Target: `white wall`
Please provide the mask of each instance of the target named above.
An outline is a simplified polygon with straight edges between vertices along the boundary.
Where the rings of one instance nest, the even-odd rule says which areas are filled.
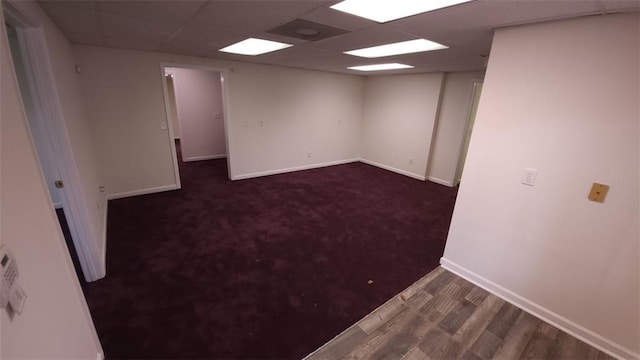
[[[443,259],[443,264],[620,357],[637,357],[640,349],[639,191],[639,26],[637,14],[602,16],[498,30],[495,36],[473,135]],[[587,196],[593,181],[612,186],[603,204],[588,201]],[[540,170],[534,188],[520,184],[524,167]]]
[[[19,281],[27,296],[23,313],[11,321],[4,310],[0,310],[0,358],[7,359],[29,358],[36,359],[96,359],[101,350],[92,322],[53,210],[42,174],[37,163],[34,147],[29,136],[24,111],[20,102],[18,87],[11,63],[5,30],[3,25],[0,34],[1,45],[0,52],[1,109],[0,124],[0,242],[9,247],[15,257],[20,272]]]
[[[229,98],[227,107],[231,158],[231,175],[235,178],[251,177],[273,172],[349,161],[358,157],[358,132],[361,115],[363,81],[362,77],[262,65],[229,62],[186,56],[88,46],[74,46],[77,60],[82,66],[81,82],[85,104],[95,132],[96,144],[110,194],[124,194],[149,189],[167,189],[175,185],[167,130],[160,130],[160,123],[166,120],[161,84],[160,63],[201,65],[232,69],[228,74]]]
[[[226,146],[223,111],[221,76],[220,72],[181,68],[170,68],[171,72],[175,74],[174,78],[176,102],[181,131],[181,145],[182,157],[184,161],[203,160],[222,157],[226,156]]]
[[[474,81],[482,81],[484,77],[484,71],[448,73],[445,76],[442,96],[429,164],[427,178],[432,181],[451,186],[456,186],[456,171],[458,164],[458,160],[465,135],[470,106],[472,102],[473,88]]]
[[[393,171],[424,180],[438,106],[443,77],[442,73],[426,74],[395,75],[370,77],[366,79],[364,107],[364,118],[361,133],[361,157],[363,161]]]

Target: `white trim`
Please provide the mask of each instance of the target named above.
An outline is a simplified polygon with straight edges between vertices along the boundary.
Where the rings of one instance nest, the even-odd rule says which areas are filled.
[[[179,168],[177,154],[175,142],[173,131],[173,124],[171,121],[169,113],[171,113],[169,97],[168,93],[167,82],[165,78],[166,70],[164,65],[160,63],[161,79],[161,85],[163,93],[163,98],[165,106],[164,118],[166,124],[168,137],[171,153],[173,168],[175,185],[178,189],[181,188],[181,181],[179,172]],[[175,82],[173,83],[174,89],[174,98],[175,96]]]
[[[410,172],[385,165],[369,160],[361,158],[358,160],[364,163],[390,171],[403,175],[416,179],[424,181],[426,180],[425,176],[421,175],[418,175]]]
[[[107,200],[113,200],[130,197],[150,194],[167,191],[176,190],[181,189],[177,185],[173,184],[169,185],[157,187],[138,190],[126,192],[111,194],[107,195]]]
[[[464,164],[460,165],[460,159],[467,135],[471,119],[472,110],[474,105],[474,101],[479,84],[484,84],[484,78],[476,79],[470,80],[470,85],[472,89],[470,97],[469,104],[467,111],[466,119],[462,137],[455,156],[456,162],[450,177],[454,183],[459,184],[461,179],[457,178],[458,171],[462,165],[464,168]],[[468,150],[467,155],[468,157]]]
[[[329,162],[306,165],[295,167],[280,169],[254,173],[244,174],[235,176],[230,180],[239,180],[252,178],[273,175],[305,170],[344,164],[351,163],[360,161],[355,157],[354,159],[350,159],[334,161]]]
[[[442,267],[514,305],[548,323],[592,346],[614,357],[622,359],[636,359],[640,358],[640,354],[624,347],[548,309],[485,278],[480,275],[461,266],[443,257],[439,260]]]
[[[63,207],[62,203],[60,202],[55,202],[54,204],[53,202],[54,209],[62,209]]]
[[[63,109],[57,91],[56,84],[43,27],[33,28],[20,26],[16,28],[21,49],[29,89],[33,99],[32,117],[33,125],[37,128],[35,132],[44,135],[39,138],[51,151],[48,155],[59,171],[59,178],[65,182],[65,187],[59,190],[60,199],[84,276],[88,282],[98,280],[106,275],[106,266],[101,260],[97,242],[97,234],[86,210],[88,205],[83,189],[65,122]]]
[[[200,161],[204,160],[208,160],[225,158],[228,156],[225,154],[219,154],[217,155],[197,156],[187,158],[183,158],[183,162]]]
[[[432,182],[450,187],[454,187],[454,186],[451,182],[437,178],[432,176],[428,176],[427,179],[428,180]]]
[[[166,81],[164,81],[164,75],[167,68],[182,68],[209,71],[214,71],[220,73],[222,96],[222,110],[225,135],[225,141],[228,178],[234,180],[232,163],[231,158],[233,153],[231,143],[230,145],[231,133],[230,126],[231,122],[230,101],[230,89],[229,85],[230,73],[234,72],[234,68],[223,68],[212,66],[208,66],[191,64],[163,62],[159,65],[161,66],[163,82],[162,83],[165,99],[165,117],[168,117],[168,98],[166,86]],[[172,155],[174,158],[174,170],[177,175],[177,155],[175,149],[175,144],[172,144]],[[180,180],[178,174],[177,179],[178,188],[180,188]],[[174,92],[176,89],[177,84],[174,80]],[[181,127],[180,119],[178,114],[178,121]],[[179,107],[176,100],[176,109]]]

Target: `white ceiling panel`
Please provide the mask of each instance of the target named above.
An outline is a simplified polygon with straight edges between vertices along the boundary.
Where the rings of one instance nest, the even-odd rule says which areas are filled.
[[[40,0],[40,4],[68,38],[74,43],[100,45],[121,48],[159,51],[179,54],[363,75],[476,70],[484,66],[496,28],[590,15],[640,10],[640,0],[477,0],[443,9],[381,24],[328,8],[340,0],[71,0]],[[444,50],[371,59],[345,55],[344,51],[408,40],[425,38],[451,47]],[[298,18],[346,30],[344,34],[317,41],[272,34],[266,31]],[[259,56],[245,56],[221,53],[218,49],[248,38],[253,37],[290,43],[294,47]],[[376,64],[390,61],[405,63],[416,67],[412,69],[367,73],[348,70],[349,66]]]
[[[219,28],[241,28],[251,32],[259,31],[262,32],[294,19],[316,8],[331,3],[327,1],[315,1],[311,0],[303,1],[285,0],[283,1],[211,1],[190,21],[190,25],[197,27],[205,31],[215,31]]]
[[[378,25],[376,22],[335,10],[327,6],[324,6],[308,13],[301,17],[303,19],[350,31],[358,30]]]
[[[75,6],[59,5],[56,3],[48,2],[43,4],[43,8],[46,12],[64,33],[68,36],[72,34],[96,36],[102,36],[102,31],[98,17],[96,12],[90,8]]]
[[[360,48],[373,46],[390,43],[416,39],[418,36],[399,31],[387,26],[379,26],[373,27],[322,40],[314,42],[312,46],[327,50],[341,52]]]
[[[86,8],[94,10],[98,9],[97,8],[97,1],[87,0],[83,1],[57,0],[48,0],[45,2],[58,5],[69,6],[73,6]]]
[[[491,45],[493,38],[493,30],[478,30],[476,31],[466,30],[464,31],[448,32],[436,34],[432,34],[427,37],[431,40],[455,49],[464,49],[468,54],[483,55],[489,55]]]
[[[77,33],[69,35],[69,41],[78,44],[90,45],[105,46],[104,40],[104,36],[100,35],[93,35],[86,33],[81,34]]]
[[[147,51],[154,51],[162,44],[158,41],[144,41],[132,38],[127,38],[119,37],[115,38],[106,36],[104,39],[106,46],[110,47],[127,49],[131,49]]]
[[[194,15],[206,2],[206,0],[198,0],[178,1],[174,0],[148,1],[136,1],[104,0],[98,2],[98,7],[100,11],[112,14],[125,16],[138,19],[143,19],[174,24],[182,24]]]
[[[626,11],[640,11],[640,0],[601,0],[599,1],[607,12]]]
[[[139,40],[140,41],[161,43],[169,39],[180,27],[180,25],[169,23],[155,22],[116,15],[101,12],[100,17],[103,27],[105,36],[116,37]]]
[[[213,49],[217,49],[223,46],[215,42],[220,40],[214,33],[202,32],[194,28],[183,28],[178,32],[167,42],[165,42],[157,51],[172,53],[197,56],[203,56],[208,53]]]
[[[592,0],[510,0],[506,1],[484,0],[477,0],[471,2],[399,20],[391,23],[391,26],[399,30],[423,34],[425,36],[434,33],[453,31],[488,29],[494,29],[498,27],[535,22],[567,17],[573,14],[580,14],[597,13],[599,9],[596,2]]]

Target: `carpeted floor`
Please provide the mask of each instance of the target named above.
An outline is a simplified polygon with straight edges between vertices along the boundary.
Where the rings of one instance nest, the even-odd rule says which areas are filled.
[[[416,180],[361,163],[350,164],[233,182],[227,179],[226,160],[180,163],[182,190],[110,201],[108,220],[107,278],[85,286],[85,294],[107,359],[171,358],[228,359],[300,359],[322,345],[438,265],[443,250],[457,189]]]

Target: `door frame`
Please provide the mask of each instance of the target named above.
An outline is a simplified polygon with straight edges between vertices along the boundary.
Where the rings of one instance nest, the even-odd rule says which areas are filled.
[[[28,3],[22,3],[18,0],[5,0],[3,8],[6,16],[5,20],[16,29],[22,59],[26,74],[27,88],[33,100],[33,122],[29,123],[32,140],[35,134],[45,147],[51,150],[46,160],[55,167],[64,185],[58,192],[73,241],[85,279],[88,283],[106,276],[105,256],[106,244],[104,249],[99,249],[97,234],[86,210],[88,203],[83,191],[64,118],[64,114],[57,91],[55,78],[39,13]]]
[[[229,180],[235,180],[232,169],[232,145],[230,142],[231,134],[230,125],[230,115],[229,82],[230,74],[234,70],[231,68],[222,68],[218,67],[180,63],[175,63],[161,62],[160,69],[165,109],[165,120],[169,131],[167,133],[169,137],[172,154],[175,180],[178,190],[181,186],[177,156],[173,134],[173,130],[169,119],[170,108],[167,84],[165,78],[166,68],[180,68],[196,70],[218,72],[220,75],[222,91],[223,116],[223,120],[225,135],[225,142],[227,157],[226,157]],[[175,81],[177,78],[174,73],[174,91],[177,87]]]
[[[457,160],[452,176],[454,187],[460,184],[462,173],[460,175],[460,179],[458,176],[459,170],[464,167],[464,162],[461,163],[461,157],[464,153],[465,157],[465,163],[466,161],[466,157],[468,154],[468,144],[467,147],[467,151],[464,150],[465,145],[468,135],[470,138],[469,133],[470,127],[473,127],[475,123],[475,119],[472,119],[474,103],[475,98],[477,93],[481,87],[484,83],[484,79],[474,79],[470,81],[470,85],[472,88],[466,119],[463,136],[462,135],[460,146],[458,150],[456,158]],[[476,113],[477,115],[477,108]]]

